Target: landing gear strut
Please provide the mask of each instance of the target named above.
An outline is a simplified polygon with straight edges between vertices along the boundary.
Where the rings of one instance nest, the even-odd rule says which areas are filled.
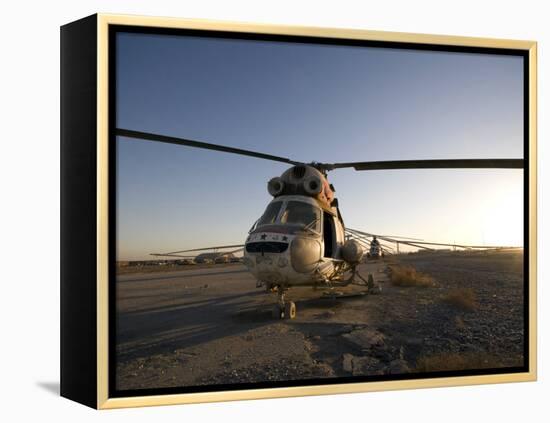
[[[368,290],[367,292],[370,294],[378,294],[382,291],[380,285],[376,286],[375,284],[373,275],[370,272],[366,281],[358,272],[354,272],[354,276],[358,276],[365,284],[366,285]]]
[[[273,317],[279,319],[294,319],[296,316],[296,307],[295,303],[291,301],[285,302],[285,288],[279,287],[277,291],[278,295],[278,300],[277,304],[273,310]]]

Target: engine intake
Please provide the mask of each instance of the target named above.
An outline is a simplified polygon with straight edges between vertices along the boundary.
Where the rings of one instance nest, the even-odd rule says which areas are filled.
[[[311,195],[315,195],[319,194],[322,190],[322,182],[318,176],[313,175],[308,177],[304,180],[303,185],[305,192]]]
[[[285,185],[283,180],[279,177],[273,177],[268,183],[268,190],[269,194],[275,197],[282,194]]]

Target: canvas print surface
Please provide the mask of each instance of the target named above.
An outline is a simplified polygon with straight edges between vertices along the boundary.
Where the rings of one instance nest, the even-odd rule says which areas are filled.
[[[186,392],[266,386],[282,386],[512,372],[526,367],[525,181],[524,56],[507,53],[413,48],[409,46],[325,43],[233,36],[119,31],[115,34],[114,91],[115,217],[114,272],[110,281],[114,293],[112,386],[117,393],[136,394],[165,389]]]

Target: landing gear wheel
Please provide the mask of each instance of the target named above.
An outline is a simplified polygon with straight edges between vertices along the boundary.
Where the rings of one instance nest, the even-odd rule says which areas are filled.
[[[272,317],[275,319],[284,319],[285,315],[285,310],[278,305],[277,305],[273,307],[272,312]]]
[[[296,316],[296,306],[294,302],[290,301],[289,302],[285,304],[284,315],[285,318],[290,319],[294,319]]]

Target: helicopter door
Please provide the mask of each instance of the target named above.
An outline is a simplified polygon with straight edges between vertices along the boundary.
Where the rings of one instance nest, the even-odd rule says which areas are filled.
[[[323,230],[324,252],[324,257],[333,257],[334,250],[335,232],[335,227],[333,218],[328,212],[323,212]]]

